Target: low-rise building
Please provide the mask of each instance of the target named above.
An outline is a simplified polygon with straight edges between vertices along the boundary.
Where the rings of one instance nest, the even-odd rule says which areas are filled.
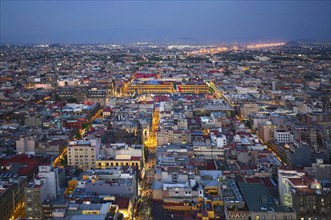
[[[100,153],[101,142],[100,138],[94,138],[96,139],[84,140],[71,141],[69,142],[68,151],[68,164],[72,166],[75,166],[84,170],[89,169],[95,167],[95,164],[98,157]]]

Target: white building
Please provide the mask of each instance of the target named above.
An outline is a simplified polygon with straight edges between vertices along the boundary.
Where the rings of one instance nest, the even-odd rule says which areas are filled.
[[[29,182],[26,188],[26,198],[25,202],[26,212],[26,217],[36,219],[42,219],[43,214],[41,205],[48,197],[57,198],[59,194],[59,183],[58,168],[53,168],[51,164],[39,166],[39,171],[33,180]]]
[[[211,131],[210,136],[212,145],[216,146],[218,148],[224,148],[225,144],[226,146],[227,140],[227,139],[225,135],[223,134],[216,135],[212,132]]]
[[[294,138],[292,133],[291,132],[291,131],[283,129],[275,129],[274,132],[274,138],[276,142],[281,143],[288,143],[293,142]]]
[[[136,157],[142,157],[143,148],[142,145],[134,145],[130,146],[125,143],[116,143],[114,144],[110,144],[109,146],[105,147],[100,150],[101,154],[101,155],[110,156],[124,155],[128,155]]]
[[[59,194],[59,190],[60,188],[59,183],[58,168],[54,168],[54,170],[51,164],[49,165],[45,165],[39,166],[39,172],[37,176],[40,178],[44,179],[46,183],[47,193],[47,195],[56,198]]]

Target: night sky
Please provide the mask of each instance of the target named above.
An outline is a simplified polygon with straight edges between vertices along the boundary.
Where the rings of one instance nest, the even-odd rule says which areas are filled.
[[[312,40],[330,42],[331,36],[331,1],[266,1],[178,1],[174,0],[162,1],[155,0],[145,1],[45,1],[33,1],[1,0],[1,23],[0,43],[121,43],[141,41],[202,43],[215,42],[263,42]]]

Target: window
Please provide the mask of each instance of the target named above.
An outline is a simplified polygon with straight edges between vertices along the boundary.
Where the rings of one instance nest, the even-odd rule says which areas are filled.
[[[260,216],[256,216],[255,220],[260,220]]]

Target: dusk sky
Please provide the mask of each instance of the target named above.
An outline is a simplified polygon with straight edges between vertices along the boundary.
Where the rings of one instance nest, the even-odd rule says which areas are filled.
[[[0,43],[120,43],[138,41],[171,42],[270,42],[278,41],[299,40],[305,39],[331,42],[331,4],[329,0],[325,1],[207,1],[134,1],[26,1],[17,1],[1,0],[1,23]]]

